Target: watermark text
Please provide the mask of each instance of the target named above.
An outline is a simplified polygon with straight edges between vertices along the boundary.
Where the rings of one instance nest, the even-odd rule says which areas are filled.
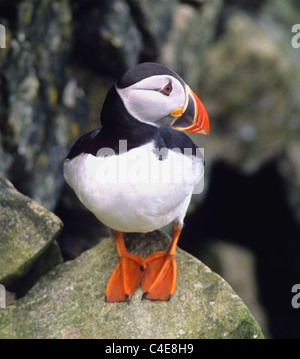
[[[0,284],[0,309],[6,308],[6,293],[4,285]]]
[[[292,298],[291,303],[293,308],[297,309],[300,308],[300,284],[294,284],[291,290],[292,293],[296,293]]]
[[[300,24],[294,24],[292,27],[291,32],[296,34],[292,37],[291,43],[293,48],[297,49],[300,48]]]
[[[198,148],[194,149],[190,148],[173,148],[170,150],[167,148],[153,148],[152,144],[147,145],[133,150],[127,151],[127,140],[119,140],[119,151],[117,157],[114,150],[110,148],[101,148],[97,154],[95,159],[94,155],[86,160],[86,169],[89,174],[90,178],[97,179],[98,184],[133,184],[158,185],[164,186],[172,183],[182,185],[187,189],[188,193],[198,194],[202,192],[204,185],[204,148]],[[107,162],[106,158],[111,158]]]
[[[6,48],[6,30],[4,25],[2,24],[0,24],[0,48]]]

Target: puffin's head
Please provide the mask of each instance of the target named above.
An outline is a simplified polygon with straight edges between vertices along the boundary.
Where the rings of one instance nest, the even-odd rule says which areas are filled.
[[[209,121],[207,113],[201,101],[175,72],[162,65],[154,63],[144,63],[135,66],[125,73],[116,83],[116,89],[120,96],[127,111],[136,119],[140,121],[157,127],[162,126],[169,126],[174,129],[184,131],[207,135],[209,132]]]

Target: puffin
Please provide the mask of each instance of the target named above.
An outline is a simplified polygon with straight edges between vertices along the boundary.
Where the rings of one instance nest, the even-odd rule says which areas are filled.
[[[81,136],[75,143],[68,154],[64,163],[64,177],[79,199],[102,223],[110,228],[115,242],[118,255],[118,262],[108,282],[105,293],[105,302],[129,302],[139,284],[143,290],[142,299],[167,301],[174,295],[177,273],[175,256],[177,243],[183,226],[184,220],[194,189],[204,175],[204,159],[202,153],[184,132],[188,132],[205,135],[209,134],[209,118],[202,102],[178,74],[162,64],[147,62],[136,65],[128,70],[109,90],[104,101],[100,117],[102,127]],[[130,232],[147,233],[161,228],[170,224],[172,241],[166,252],[158,251],[144,258],[128,253],[124,240],[123,233]]]

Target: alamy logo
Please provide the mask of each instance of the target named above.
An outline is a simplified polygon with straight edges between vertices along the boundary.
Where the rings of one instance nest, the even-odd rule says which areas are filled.
[[[6,48],[6,30],[4,25],[0,24],[0,48]]]
[[[6,296],[5,289],[4,285],[0,284],[0,309],[2,308],[6,308]]]
[[[297,49],[300,48],[300,24],[294,24],[291,30],[292,33],[296,33],[295,34],[292,38],[291,43],[293,47],[293,48]]]
[[[292,298],[292,299],[291,303],[293,308],[298,309],[300,306],[300,284],[295,284],[294,286],[293,284],[292,290],[291,288],[292,293],[296,293]]]
[[[202,192],[204,187],[204,148],[197,148],[194,154],[192,148],[184,148],[183,151],[184,156],[182,156],[182,149],[173,147],[171,152],[166,148],[153,148],[151,143],[142,149],[127,151],[127,140],[119,140],[119,156],[115,156],[115,151],[111,148],[105,147],[100,149],[97,153],[96,157],[92,156],[87,157],[84,170],[89,174],[89,178],[96,179],[98,185],[128,184],[140,186],[146,185],[153,190],[159,186],[165,186],[171,184],[184,184],[187,194],[197,194]],[[104,159],[109,156],[111,156],[110,162]],[[167,161],[162,160],[167,158]]]

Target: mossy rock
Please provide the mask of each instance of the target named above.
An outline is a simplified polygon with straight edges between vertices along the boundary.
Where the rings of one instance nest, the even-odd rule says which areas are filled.
[[[16,282],[22,281],[35,265],[35,273],[33,275],[37,281],[38,272],[43,274],[58,264],[62,262],[62,257],[55,241],[62,228],[62,223],[60,219],[51,212],[47,210],[31,199],[17,191],[11,183],[6,179],[0,176],[0,260],[0,283],[10,289],[15,289]],[[42,256],[47,257],[47,262],[41,263],[39,260]],[[32,281],[28,277],[26,281]],[[39,270],[36,269],[38,264]]]
[[[24,298],[18,300],[14,305],[3,310],[0,314],[0,338],[141,338],[158,338],[163,339],[190,338],[263,338],[260,327],[243,302],[225,281],[194,257],[178,248],[177,253],[177,285],[174,296],[168,302],[141,300],[142,294],[141,288],[137,289],[129,303],[105,303],[104,295],[107,282],[118,260],[115,244],[112,238],[102,240],[97,246],[85,252],[74,260],[61,264],[40,279]],[[170,243],[170,238],[160,231],[144,234],[131,235],[126,244],[129,251],[137,255],[146,256],[155,251],[167,249]]]

